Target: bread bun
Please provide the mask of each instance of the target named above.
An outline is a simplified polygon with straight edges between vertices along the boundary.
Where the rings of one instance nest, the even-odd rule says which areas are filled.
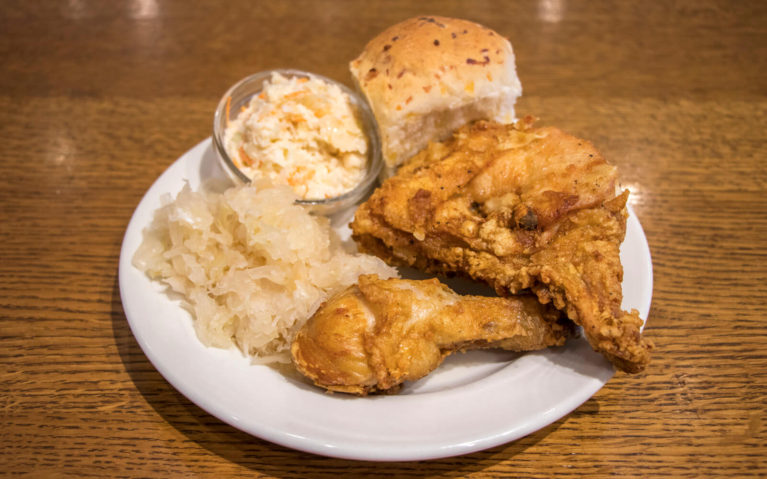
[[[350,69],[359,89],[366,97],[376,117],[381,135],[383,155],[388,171],[392,171],[403,162],[425,147],[429,142],[446,139],[457,128],[468,122],[479,119],[485,119],[508,123],[515,121],[514,105],[522,90],[516,71],[514,54],[510,42],[489,28],[469,21],[435,16],[422,16],[406,20],[387,29],[370,41],[360,55],[350,63]]]

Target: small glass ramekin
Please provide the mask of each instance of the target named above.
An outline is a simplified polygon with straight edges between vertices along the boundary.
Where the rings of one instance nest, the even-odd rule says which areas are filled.
[[[277,69],[257,73],[240,80],[227,91],[220,100],[214,115],[213,136],[214,149],[223,168],[236,184],[245,184],[251,182],[250,178],[237,167],[226,151],[224,141],[227,124],[236,118],[242,107],[247,106],[251,98],[261,92],[264,83],[271,79],[273,73],[278,73],[286,77],[316,78],[328,83],[336,85],[349,97],[362,123],[363,130],[368,142],[368,154],[364,177],[354,188],[339,196],[320,199],[298,199],[297,203],[309,208],[313,212],[325,215],[330,215],[352,207],[363,199],[373,188],[383,164],[378,130],[374,115],[365,99],[343,84],[317,74],[291,69]]]

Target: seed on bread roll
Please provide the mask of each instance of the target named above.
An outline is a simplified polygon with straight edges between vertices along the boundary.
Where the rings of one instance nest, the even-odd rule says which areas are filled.
[[[516,71],[514,54],[509,41],[489,28],[469,21],[435,16],[422,16],[406,20],[387,29],[371,40],[360,55],[350,63],[350,69],[359,89],[366,97],[376,117],[381,135],[383,156],[389,173],[432,141],[440,141],[450,136],[455,129],[470,121],[484,119],[508,123],[515,120],[514,105],[522,90]]]

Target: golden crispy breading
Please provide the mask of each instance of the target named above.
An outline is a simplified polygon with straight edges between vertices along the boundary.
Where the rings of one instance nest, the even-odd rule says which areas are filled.
[[[299,331],[292,345],[291,351],[296,368],[319,386],[330,390],[364,395],[370,392],[396,390],[403,381],[420,379],[437,367],[453,351],[484,348],[499,348],[516,351],[530,351],[563,344],[573,330],[570,322],[557,323],[562,314],[554,308],[543,305],[532,296],[507,298],[458,295],[435,279],[419,281],[396,279],[381,280],[376,275],[362,275],[358,283],[327,301]]]
[[[480,121],[460,129],[449,142],[433,144],[410,160],[395,176],[389,179],[358,209],[352,226],[353,236],[362,251],[380,256],[391,264],[414,267],[432,273],[460,273],[492,285],[501,296],[531,289],[543,303],[551,302],[584,328],[589,343],[625,372],[639,372],[648,364],[651,345],[640,336],[641,320],[636,312],[622,312],[622,269],[618,249],[625,235],[627,192],[615,196],[616,171],[591,144],[552,128],[533,128],[525,123],[515,126]]]

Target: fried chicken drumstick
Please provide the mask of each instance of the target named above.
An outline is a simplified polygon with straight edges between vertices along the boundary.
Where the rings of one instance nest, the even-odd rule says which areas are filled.
[[[618,250],[625,236],[627,213],[625,205],[629,193],[615,194],[617,172],[591,144],[552,128],[533,128],[530,121],[511,126],[481,121],[459,129],[451,140],[433,144],[411,159],[358,208],[352,227],[353,236],[361,251],[375,254],[394,265],[411,266],[432,273],[460,273],[489,284],[502,296],[530,290],[544,303],[552,303],[583,328],[586,337],[594,349],[601,352],[618,368],[629,373],[642,371],[648,362],[651,345],[639,334],[643,322],[636,311],[621,311],[623,272]]]
[[[362,275],[357,284],[328,300],[299,331],[292,344],[291,353],[297,369],[317,385],[329,390],[363,395],[378,391],[396,391],[402,382],[421,378],[436,368],[444,358],[455,351],[484,348],[500,348],[515,351],[530,351],[563,344],[574,328],[570,321],[558,322],[562,315],[554,308],[541,304],[533,296],[509,298],[458,295],[436,279],[426,280],[379,279],[376,275]]]

